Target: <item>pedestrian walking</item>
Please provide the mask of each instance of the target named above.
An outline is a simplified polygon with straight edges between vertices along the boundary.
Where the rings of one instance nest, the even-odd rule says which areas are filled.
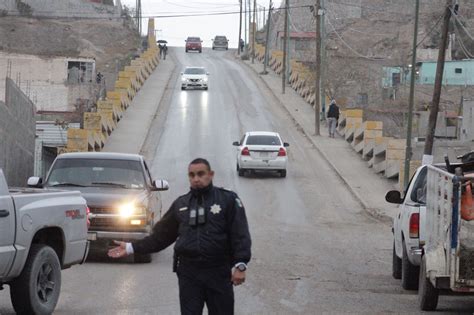
[[[240,52],[241,51],[242,53],[245,45],[245,44],[244,40],[241,38],[239,41]]]
[[[161,60],[162,59],[163,51],[163,45],[159,44],[158,46],[159,50],[159,54]]]
[[[163,59],[166,60],[166,57],[168,48],[166,44],[166,43],[162,46],[163,54]]]
[[[188,193],[177,198],[163,217],[153,228],[152,234],[144,239],[128,243],[115,241],[119,246],[109,250],[108,255],[113,258],[124,257],[133,253],[144,254],[161,251],[176,241],[174,251],[174,264],[173,269],[177,274],[178,279],[181,314],[188,315],[202,314],[205,303],[210,315],[221,314],[234,314],[234,298],[233,285],[237,286],[245,282],[247,265],[251,257],[251,240],[244,207],[240,199],[235,192],[214,186],[212,181],[215,174],[207,160],[198,157],[188,165],[188,177],[191,187]]]
[[[335,138],[335,132],[337,124],[339,117],[339,108],[337,105],[335,100],[332,100],[330,104],[329,108],[327,112],[327,120],[329,133],[329,137]]]

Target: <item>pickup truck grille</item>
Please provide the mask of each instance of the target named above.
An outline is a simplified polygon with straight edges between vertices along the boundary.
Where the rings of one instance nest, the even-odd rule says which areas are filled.
[[[99,231],[122,232],[141,231],[145,230],[145,226],[134,226],[126,223],[120,218],[92,218],[90,228],[89,226],[89,231]]]
[[[117,214],[117,212],[118,212],[116,208],[104,207],[91,207],[90,209],[92,214]]]

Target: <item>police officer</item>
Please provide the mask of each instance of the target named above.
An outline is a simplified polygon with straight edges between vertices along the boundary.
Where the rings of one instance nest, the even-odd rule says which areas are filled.
[[[175,242],[174,270],[177,274],[179,285],[181,314],[201,314],[205,303],[210,315],[219,314],[234,314],[234,300],[233,285],[239,285],[245,282],[247,265],[251,257],[251,240],[245,210],[237,194],[231,191],[213,186],[212,181],[214,174],[207,160],[199,158],[194,160],[189,164],[188,173],[191,188],[188,193],[176,199],[163,217],[154,227],[151,235],[141,240],[130,243],[116,242],[119,246],[109,250],[108,255],[113,258],[123,257],[133,253],[143,254],[161,251]]]

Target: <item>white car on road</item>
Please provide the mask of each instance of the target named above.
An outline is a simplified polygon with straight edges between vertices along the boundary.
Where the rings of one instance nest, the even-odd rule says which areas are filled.
[[[288,159],[287,150],[286,148],[290,145],[282,141],[280,136],[277,132],[254,131],[252,132],[246,132],[240,141],[233,142],[233,145],[238,147],[237,152],[237,169],[239,176],[244,176],[245,171],[277,171],[281,177],[286,177]]]
[[[184,71],[181,74],[181,89],[184,90],[188,88],[198,88],[208,90],[208,78],[209,74],[204,67],[186,67]]]

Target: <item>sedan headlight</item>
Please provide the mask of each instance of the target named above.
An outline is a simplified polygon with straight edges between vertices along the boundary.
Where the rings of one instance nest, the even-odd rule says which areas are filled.
[[[182,82],[186,82],[188,80],[186,78],[182,77],[181,80]]]
[[[206,77],[204,78],[203,79],[204,82],[208,82],[208,78]]]
[[[119,213],[121,217],[127,218],[133,215],[139,214],[143,214],[144,212],[144,207],[142,206],[138,206],[132,203],[126,203],[128,204],[124,204],[119,207]]]

